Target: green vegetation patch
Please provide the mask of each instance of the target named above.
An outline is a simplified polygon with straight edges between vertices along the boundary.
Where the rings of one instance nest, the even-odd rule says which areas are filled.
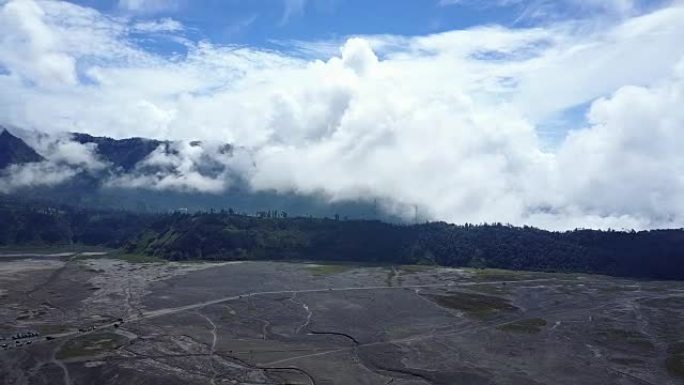
[[[489,284],[483,283],[469,286],[468,289],[469,290],[485,294],[496,295],[505,295],[510,293],[508,287],[501,284]]]
[[[634,286],[618,285],[611,285],[613,286],[608,286],[600,288],[599,287],[599,291],[606,293],[614,293],[631,292],[639,290],[639,288]]]
[[[499,330],[516,333],[534,334],[538,333],[547,325],[547,321],[543,319],[537,318],[522,320],[511,323],[506,324],[498,327]]]
[[[666,360],[665,364],[668,372],[677,377],[684,378],[684,354],[671,354]]]
[[[41,325],[36,325],[34,326],[42,335],[46,335],[62,333],[70,330],[69,326],[58,324],[43,324]]]
[[[329,264],[323,264],[319,265],[311,265],[307,266],[308,270],[310,271],[312,275],[317,276],[324,276],[333,275],[346,272],[355,268],[355,266],[351,265]]]
[[[668,353],[675,354],[684,354],[684,342],[678,342],[669,346],[668,351]]]
[[[684,342],[679,342],[669,346],[668,351],[669,355],[665,362],[665,365],[669,373],[677,377],[684,378]]]
[[[656,308],[670,308],[675,309],[684,308],[684,297],[679,297],[669,296],[671,297],[649,299],[641,300],[640,303],[645,306]]]
[[[628,366],[632,367],[634,366],[638,366],[646,364],[643,360],[632,358],[619,357],[617,358],[609,358],[609,361],[620,365]]]
[[[113,351],[124,345],[127,340],[125,337],[113,333],[106,332],[91,334],[76,338],[69,341],[57,352],[57,359],[65,359],[77,357],[87,357],[94,356]]]
[[[108,252],[113,250],[102,246],[93,246],[74,244],[65,244],[63,245],[54,245],[34,246],[30,245],[24,246],[20,245],[16,246],[0,246],[0,254],[63,254],[71,253],[76,254],[84,252]]]
[[[386,284],[388,287],[392,287],[393,285],[394,279],[397,278],[398,274],[398,271],[393,267],[388,270],[387,275],[385,280]]]
[[[398,267],[402,274],[412,274],[425,272],[430,271],[436,268],[436,266],[432,265],[402,265]]]
[[[647,336],[640,332],[631,330],[618,329],[614,328],[600,330],[598,333],[600,340],[605,343],[622,345],[631,349],[636,349],[643,352],[651,352],[654,348],[653,343],[649,340]]]
[[[534,278],[534,275],[527,272],[512,270],[488,269],[470,269],[471,272],[474,273],[474,278],[478,280],[483,280],[488,281],[493,280],[500,281],[510,281],[523,280],[527,279]],[[537,278],[541,276],[541,274],[537,274]]]
[[[393,325],[388,327],[384,330],[384,334],[387,339],[398,339],[410,337],[416,333],[416,329],[410,326],[406,325]]]
[[[131,263],[164,263],[168,261],[158,257],[150,256],[142,254],[116,254],[112,257]]]
[[[611,328],[599,331],[599,336],[603,339],[609,341],[621,341],[638,345],[646,345],[653,346],[648,340],[647,336],[640,332],[631,330],[627,330]]]
[[[472,293],[457,292],[453,292],[446,295],[440,295],[432,294],[424,295],[441,306],[465,312],[470,316],[483,317],[502,311],[516,311],[518,308],[511,304],[507,299],[499,297]]]
[[[84,261],[96,259],[116,259],[124,261],[131,263],[160,263],[169,262],[166,260],[158,257],[146,255],[141,253],[126,253],[118,251],[110,252],[105,255],[87,255],[79,254],[74,256],[69,259],[72,261]]]
[[[620,339],[624,340],[631,339],[642,339],[646,337],[643,334],[637,331],[611,328],[612,329],[605,329],[600,331],[599,334],[604,337],[611,339]]]

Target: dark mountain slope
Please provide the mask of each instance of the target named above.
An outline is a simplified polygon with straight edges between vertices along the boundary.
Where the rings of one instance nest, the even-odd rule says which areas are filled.
[[[138,138],[132,138],[117,140],[106,137],[95,137],[87,134],[75,133],[72,136],[74,140],[82,144],[89,143],[93,143],[97,145],[97,152],[103,159],[113,164],[116,168],[120,168],[127,172],[133,169],[135,165],[146,157],[160,145],[169,142],[164,142],[150,139]]]
[[[37,153],[21,139],[13,135],[7,130],[0,126],[1,133],[0,134],[0,169],[3,169],[13,164],[21,164],[41,161],[45,159]]]

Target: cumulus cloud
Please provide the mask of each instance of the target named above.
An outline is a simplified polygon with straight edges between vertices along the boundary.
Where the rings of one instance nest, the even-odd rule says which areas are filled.
[[[187,56],[160,57],[137,46],[129,35],[134,29],[128,21],[109,18],[90,9],[59,2],[31,2],[43,13],[40,19],[60,44],[49,45],[49,51],[73,57],[75,74],[68,88],[46,88],[39,84],[40,72],[23,69],[13,55],[18,41],[26,45],[21,22],[2,27],[0,64],[9,70],[0,76],[0,120],[19,126],[49,132],[79,131],[118,137],[138,136],[179,140],[170,146],[160,147],[128,174],[113,176],[108,185],[221,193],[240,178],[255,190],[322,194],[333,200],[377,200],[394,213],[412,218],[417,208],[421,217],[459,222],[505,222],[537,225],[549,228],[600,227],[626,228],[679,227],[684,224],[683,160],[675,145],[683,142],[682,94],[684,5],[677,3],[643,14],[634,7],[626,17],[603,23],[576,20],[529,28],[483,27],[424,36],[360,36],[341,43],[338,52],[322,60],[302,57],[306,43],[297,42],[296,53],[187,41]],[[586,122],[554,146],[544,142],[538,128],[576,106],[589,106]],[[234,143],[240,154],[222,151],[222,143]],[[77,158],[67,161],[78,165],[79,150],[63,148]],[[2,12],[19,1],[3,4]],[[312,42],[312,53],[322,42]]]
[[[220,193],[226,190],[241,175],[246,174],[250,165],[248,157],[240,151],[236,151],[232,146],[216,142],[178,141],[161,145],[137,165],[135,169],[129,173],[115,176],[107,181],[109,187],[138,188],[157,190],[173,190],[191,192]]]
[[[2,6],[0,13],[0,52],[6,67],[10,68],[18,74],[43,86],[66,85],[75,85],[77,82],[75,58],[62,51],[59,40],[54,36],[50,27],[45,20],[45,10],[36,3],[29,1],[12,1]]]
[[[573,172],[568,177],[559,179],[559,186],[565,201],[561,205],[574,204],[601,216],[612,216],[625,214],[648,221],[650,225],[661,223],[680,223],[684,213],[684,172],[684,154],[681,150],[681,145],[684,141],[684,112],[680,107],[684,102],[684,77],[680,74],[675,74],[672,79],[654,87],[625,86],[621,88],[609,97],[600,99],[593,103],[588,116],[591,124],[589,128],[571,133],[557,155],[559,172]]]

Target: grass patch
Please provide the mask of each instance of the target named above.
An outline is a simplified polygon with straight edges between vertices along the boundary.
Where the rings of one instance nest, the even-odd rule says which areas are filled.
[[[397,276],[398,275],[398,271],[393,267],[392,267],[388,269],[388,272],[385,280],[388,287],[392,287],[393,285],[394,280]]]
[[[671,344],[668,349],[668,353],[675,354],[684,354],[684,342],[678,342],[674,344]]]
[[[394,284],[395,279],[400,286],[403,281],[403,276],[426,272],[433,270],[436,267],[432,265],[400,265],[398,266],[386,266],[388,272],[385,281],[387,286],[392,287]]]
[[[70,329],[69,327],[65,325],[53,324],[45,324],[43,325],[37,325],[36,324],[35,329],[43,335],[57,334],[69,331]]]
[[[511,270],[491,269],[469,269],[473,273],[473,277],[478,280],[492,280],[511,281],[529,279],[533,276],[528,272]]]
[[[630,292],[637,291],[638,287],[623,285],[612,285],[614,286],[610,286],[602,287],[598,289],[600,292],[607,293],[613,293]]]
[[[124,253],[120,254],[115,254],[111,256],[117,259],[131,263],[164,263],[168,261],[158,257],[150,256],[142,254],[127,254]]]
[[[607,339],[614,340],[636,340],[645,339],[646,337],[645,335],[637,331],[618,329],[610,328],[612,329],[605,329],[600,331],[599,335]]]
[[[333,275],[346,272],[355,268],[355,266],[351,265],[326,264],[325,264],[320,264],[322,265],[317,265],[307,266],[308,270],[310,271],[312,275],[317,276],[326,276]]]
[[[615,345],[615,344],[620,345],[631,350],[636,349],[642,352],[651,352],[654,350],[654,346],[647,336],[640,332],[636,331],[611,328],[609,329],[605,329],[598,332],[601,341]]]
[[[680,308],[684,308],[684,298],[680,297],[668,297],[664,298],[660,298],[642,300],[641,303],[642,304],[649,307],[660,308],[672,308],[676,309]]]
[[[78,254],[71,257],[69,257],[69,261],[75,262],[82,261],[86,261],[90,260],[103,258],[107,256],[100,256],[82,255]]]
[[[84,261],[96,259],[116,259],[130,263],[164,263],[169,261],[162,258],[136,253],[126,253],[119,251],[112,251],[105,255],[81,255],[83,254],[76,255],[70,258],[71,261]]]
[[[498,284],[489,284],[483,283],[469,286],[468,289],[469,290],[485,294],[496,295],[502,295],[509,294],[510,290],[505,286]]]
[[[677,342],[669,346],[668,351],[669,355],[665,362],[666,368],[670,374],[677,377],[684,378],[684,342]]]
[[[402,274],[413,274],[417,273],[426,272],[434,269],[435,267],[436,266],[428,265],[401,265],[398,269],[400,270]]]
[[[631,358],[610,358],[609,361],[620,365],[629,366],[631,366],[629,367],[643,365],[646,363],[642,360]]]
[[[56,245],[34,246],[0,246],[0,254],[54,254],[69,253],[92,252],[107,252],[113,250],[111,249],[99,246],[89,246],[77,244],[75,245]]]
[[[409,326],[405,326],[395,325],[387,327],[384,331],[384,334],[387,339],[397,339],[410,337],[410,336],[415,334],[416,330]]]
[[[57,356],[58,359],[65,359],[77,357],[87,357],[94,356],[113,351],[124,345],[127,340],[125,337],[112,333],[105,332],[107,333],[98,333],[87,335],[70,340],[58,351]]]
[[[507,324],[497,327],[499,330],[516,333],[534,334],[538,333],[547,325],[547,321],[543,319],[537,318],[522,320]]]
[[[432,294],[424,295],[441,306],[465,312],[470,316],[481,317],[485,317],[492,314],[503,311],[516,311],[517,307],[513,306],[509,301],[504,298],[479,294],[458,292],[447,295],[438,295]]]
[[[671,354],[666,360],[665,364],[668,371],[672,375],[677,377],[684,378],[684,354]]]

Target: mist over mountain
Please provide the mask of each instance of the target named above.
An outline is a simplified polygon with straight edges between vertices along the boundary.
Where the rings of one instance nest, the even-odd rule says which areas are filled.
[[[0,126],[0,169],[4,169],[12,165],[18,165],[28,163],[39,162],[45,160],[22,140],[14,136],[7,130]]]
[[[74,141],[83,144],[87,144],[91,143],[97,145],[97,153],[100,158],[111,164],[115,168],[119,168],[125,171],[130,171],[140,162],[161,145],[169,143],[160,141],[141,138],[132,138],[120,140],[104,137],[95,137],[87,134],[79,133],[73,133],[72,137]]]
[[[230,144],[193,141],[174,142],[141,138],[115,139],[75,133],[54,136],[19,130],[26,141],[6,130],[0,137],[0,144],[3,148],[3,159],[7,159],[0,173],[0,192],[28,199],[48,200],[58,203],[94,208],[109,208],[148,212],[185,211],[189,212],[228,209],[253,214],[258,211],[277,210],[299,215],[381,219],[396,221],[401,219],[384,212],[377,202],[344,201],[332,202],[323,194],[280,193],[270,190],[254,191],[243,177],[244,167],[250,160],[247,152]]]

